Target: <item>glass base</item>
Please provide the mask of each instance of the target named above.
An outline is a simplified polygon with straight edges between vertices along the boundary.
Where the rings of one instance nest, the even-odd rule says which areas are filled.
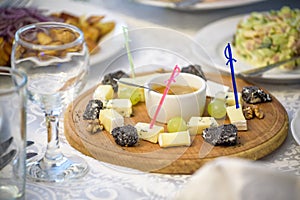
[[[49,160],[45,161],[45,158],[42,159],[38,161],[30,163],[27,164],[27,177],[32,180],[36,181],[51,182],[61,182],[66,181],[72,179],[76,179],[82,177],[88,172],[89,168],[87,164],[84,159],[81,158],[76,156],[64,156],[58,161],[54,161],[50,162]]]
[[[12,186],[9,182],[8,185],[6,182],[7,185],[0,185],[0,199],[3,200],[11,200],[16,199],[14,200],[21,199],[19,200],[24,199],[24,191],[23,191],[19,189],[17,184],[13,185]],[[5,184],[5,180],[4,183]],[[25,187],[24,188],[25,190]]]

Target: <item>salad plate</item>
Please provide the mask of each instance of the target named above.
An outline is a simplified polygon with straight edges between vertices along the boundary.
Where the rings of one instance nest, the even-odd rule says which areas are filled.
[[[239,6],[246,5],[262,1],[264,0],[246,0],[242,1],[238,0],[222,0],[208,1],[204,1],[197,3],[190,6],[184,7],[180,7],[176,6],[175,1],[169,0],[133,0],[136,2],[147,5],[160,7],[164,7],[179,10],[209,10],[226,8]]]
[[[224,55],[224,50],[228,43],[233,43],[233,37],[235,33],[239,21],[243,19],[249,15],[238,15],[219,20],[212,23],[206,26],[197,32],[195,37],[195,41],[207,51],[207,55],[198,54],[199,58],[200,58],[203,65],[207,65],[211,67],[215,67],[221,71],[230,73],[230,67],[226,65],[227,60]],[[300,83],[300,69],[299,67],[294,70],[289,71],[276,68],[269,71],[265,73],[261,76],[255,77],[251,77],[251,80],[259,82],[283,84],[292,83]],[[234,64],[236,74],[246,70],[252,69],[255,67],[250,64],[236,56],[234,47],[231,45],[233,52],[233,57],[237,60]]]
[[[90,55],[90,65],[93,65],[102,62],[112,56],[123,48],[123,43],[122,37],[115,37],[116,36],[122,33],[122,28],[127,26],[125,22],[117,16],[106,10],[100,7],[90,5],[86,3],[76,2],[68,0],[59,0],[59,6],[54,2],[50,0],[46,0],[42,1],[35,0],[31,2],[30,6],[35,7],[46,10],[50,13],[61,12],[63,11],[80,17],[80,16],[101,15],[105,15],[103,22],[107,21],[111,21],[115,22],[115,26],[113,30],[101,39],[99,45],[100,49],[97,53]],[[114,38],[118,39],[111,39]]]
[[[294,117],[291,122],[291,131],[294,138],[296,142],[300,145],[300,122],[299,124],[300,120],[300,110],[299,108],[296,112]]]

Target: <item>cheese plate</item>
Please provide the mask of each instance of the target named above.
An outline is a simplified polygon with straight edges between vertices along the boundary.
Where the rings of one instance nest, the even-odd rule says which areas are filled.
[[[64,124],[65,135],[70,145],[79,151],[100,161],[131,168],[137,169],[142,171],[169,174],[192,174],[204,164],[216,158],[226,156],[244,158],[254,160],[259,159],[269,154],[278,148],[286,138],[288,131],[288,116],[286,111],[277,99],[273,95],[271,102],[259,104],[265,113],[264,119],[255,119],[247,120],[248,126],[248,131],[238,131],[238,144],[234,146],[213,146],[203,140],[201,135],[191,136],[192,144],[188,147],[179,147],[161,148],[158,144],[154,144],[147,141],[140,140],[137,146],[131,147],[122,147],[116,144],[111,134],[105,131],[94,134],[89,133],[86,129],[87,123],[82,117],[86,106],[92,98],[94,90],[98,86],[95,86],[78,97],[73,103],[69,105],[65,113]],[[125,118],[125,124],[130,124],[134,125],[139,122],[144,122],[149,123],[150,119],[147,113],[144,103],[139,103],[133,107],[133,116],[129,118]],[[214,80],[214,74],[209,74],[205,76],[210,80],[222,83],[230,87],[231,83],[231,76],[222,75],[222,80]],[[241,79],[237,79],[238,90],[245,86],[249,86],[250,84]],[[218,120],[219,124],[228,124],[229,120],[227,118],[223,120]],[[159,125],[163,125],[166,131],[166,125],[157,123]],[[205,111],[204,116],[208,116],[207,111]]]

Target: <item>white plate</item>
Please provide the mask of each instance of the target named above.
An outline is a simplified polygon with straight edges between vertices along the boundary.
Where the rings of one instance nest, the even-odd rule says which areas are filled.
[[[199,2],[192,6],[182,8],[176,7],[176,5],[174,3],[166,1],[167,0],[133,0],[135,1],[139,3],[140,3],[153,6],[170,8],[180,10],[207,10],[220,9],[224,8],[235,7],[250,4],[261,1],[264,1],[262,0],[219,0],[212,2]]]
[[[232,42],[233,38],[238,22],[246,16],[244,15],[239,15],[219,20],[208,25],[203,28],[196,34],[195,38],[196,42],[206,50],[208,57],[202,54],[198,54],[201,60],[202,64],[211,66],[212,64],[221,71],[230,72],[230,68],[226,64],[227,60],[224,55],[224,50],[227,44]],[[286,71],[278,69],[274,69],[269,71],[265,73],[260,77],[250,78],[255,81],[270,83],[300,83],[300,66],[296,70],[290,71]],[[247,63],[243,61],[238,59],[235,55],[233,46],[231,45],[233,52],[233,57],[238,61],[234,63],[235,74],[245,70],[250,69],[254,67]]]
[[[15,1],[10,1],[10,5],[8,6],[13,7],[20,7],[29,6],[31,4],[31,0],[13,0]]]
[[[115,40],[111,38],[118,35],[122,33],[122,27],[127,25],[119,18],[113,14],[106,10],[100,7],[94,6],[87,3],[77,2],[66,0],[60,0],[58,2],[51,0],[45,0],[41,1],[37,0],[34,0],[31,4],[32,7],[36,7],[47,10],[50,12],[58,12],[65,11],[74,15],[79,16],[83,15],[87,16],[92,15],[104,15],[105,17],[102,21],[114,21],[116,24],[114,30],[101,39],[99,44],[100,48],[100,51],[90,56],[90,64],[93,65],[97,63],[101,62],[112,56],[116,53],[123,48],[123,41],[118,37],[116,37],[120,39]]]
[[[296,111],[295,115],[291,122],[291,128],[292,134],[296,142],[300,145],[300,109],[297,111]]]

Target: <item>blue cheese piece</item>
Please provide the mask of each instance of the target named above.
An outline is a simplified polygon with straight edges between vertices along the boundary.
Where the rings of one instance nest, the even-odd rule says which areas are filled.
[[[150,124],[148,123],[138,122],[135,126],[135,127],[137,130],[139,138],[153,143],[157,143],[158,141],[158,135],[164,131],[164,128],[160,126],[154,125],[150,130]]]
[[[93,94],[93,99],[95,99],[99,100],[104,101],[112,99],[114,95],[114,91],[112,86],[110,85],[99,85],[95,90]]]
[[[231,124],[234,124],[237,128],[239,130],[247,130],[247,121],[244,116],[243,113],[242,108],[243,107],[239,106],[238,110],[235,105],[233,106],[228,106],[226,109],[228,118],[229,118]]]
[[[190,134],[189,131],[183,131],[181,132],[164,133],[160,133],[158,137],[158,142],[161,148],[162,147],[167,147],[184,146],[190,146],[191,144]]]
[[[227,106],[231,106],[236,105],[235,100],[234,92],[227,92],[226,95],[226,104]],[[238,104],[241,104],[242,97],[241,93],[237,93],[238,95]]]
[[[108,101],[106,101],[104,106],[109,109],[113,109],[115,110],[124,117],[130,117],[132,113],[132,104],[130,100],[128,99],[112,99]]]
[[[99,118],[100,123],[104,126],[105,130],[106,130],[111,133],[111,132],[114,128],[119,127],[124,125],[124,120],[123,116],[118,113],[118,112],[113,109],[104,109],[100,111]]]
[[[213,127],[217,127],[218,125],[217,121],[212,117],[191,117],[187,124],[189,132],[191,135],[202,134],[203,130],[206,128]]]

